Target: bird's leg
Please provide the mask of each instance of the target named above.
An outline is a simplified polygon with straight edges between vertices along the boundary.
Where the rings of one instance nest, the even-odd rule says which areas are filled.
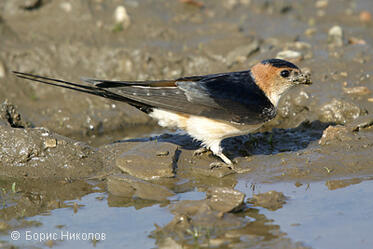
[[[226,156],[223,154],[223,150],[221,146],[220,145],[220,141],[216,143],[215,143],[210,146],[210,150],[212,151],[214,155],[218,156],[223,162],[229,165],[232,165],[232,161]]]
[[[210,149],[209,151],[206,147],[202,146],[202,147],[194,151],[193,156],[196,156],[201,155],[210,151]]]

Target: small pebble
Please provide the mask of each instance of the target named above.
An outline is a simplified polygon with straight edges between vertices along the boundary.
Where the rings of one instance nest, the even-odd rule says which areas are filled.
[[[371,22],[372,16],[371,18],[371,14],[370,12],[365,10],[365,11],[360,12],[359,18],[362,23],[367,23]]]
[[[362,95],[366,95],[371,93],[371,92],[367,87],[363,86],[356,86],[358,87],[344,88],[343,87],[343,91],[347,94]]]
[[[293,44],[296,49],[304,50],[305,49],[310,49],[312,47],[310,43],[299,41],[295,42]]]
[[[71,12],[72,8],[72,6],[70,2],[64,2],[60,4],[60,8],[64,10],[66,12]]]
[[[53,240],[47,240],[46,242],[45,240],[45,245],[49,247],[50,248],[52,248],[55,244]]]
[[[309,28],[305,30],[304,34],[307,36],[312,36],[316,33],[317,29],[313,28]]]
[[[50,139],[46,139],[44,143],[46,149],[47,148],[55,148],[57,145],[57,140],[53,138],[48,138]]]
[[[114,16],[115,18],[116,23],[122,25],[124,29],[129,27],[130,23],[130,18],[125,7],[123,6],[118,6],[115,10]]]
[[[333,45],[334,46],[343,46],[343,31],[341,27],[337,25],[331,28],[328,33],[328,40],[329,44]]]
[[[366,45],[366,41],[365,40],[354,37],[350,37],[348,40],[348,43],[354,45]]]
[[[343,77],[348,77],[348,73],[346,72],[342,72],[339,74]]]
[[[276,56],[277,58],[282,59],[288,60],[299,61],[303,59],[303,56],[301,52],[290,50],[286,50],[279,52]]]

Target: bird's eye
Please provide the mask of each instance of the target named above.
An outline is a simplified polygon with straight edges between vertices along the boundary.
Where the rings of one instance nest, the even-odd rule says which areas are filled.
[[[285,78],[287,78],[290,74],[289,70],[284,70],[282,71],[281,71],[280,75]]]

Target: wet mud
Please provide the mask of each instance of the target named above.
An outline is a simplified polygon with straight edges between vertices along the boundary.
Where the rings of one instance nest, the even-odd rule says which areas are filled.
[[[0,196],[2,202],[0,228],[2,248],[52,247],[56,245],[68,248],[77,246],[111,248],[118,246],[129,248],[334,248],[367,248],[372,241],[352,219],[338,226],[339,236],[312,240],[310,234],[324,231],[319,224],[308,229],[306,215],[297,216],[296,204],[308,210],[300,190],[311,191],[311,199],[331,206],[339,201],[339,191],[346,191],[347,209],[356,195],[363,193],[361,203],[368,209],[373,207],[367,200],[373,174],[372,154],[373,150],[373,38],[371,14],[373,3],[367,0],[341,1],[261,1],[257,0],[205,1],[199,0],[183,1],[65,1],[61,0],[21,1],[8,0],[0,2]],[[281,100],[277,117],[252,134],[227,139],[223,141],[224,153],[235,162],[232,166],[225,165],[209,152],[196,154],[200,144],[178,131],[163,129],[145,114],[126,104],[63,89],[28,82],[13,76],[12,70],[52,77],[76,82],[82,77],[131,80],[173,79],[178,77],[232,71],[245,70],[259,61],[273,57],[290,60],[311,74],[313,85],[292,90]],[[90,226],[79,214],[91,213],[97,218],[94,227],[105,227],[112,239],[97,242],[55,241],[42,242],[12,241],[8,235],[15,230],[61,229],[58,226],[73,228],[73,222],[64,221],[71,211],[84,229]],[[357,231],[355,244],[337,244],[346,238],[346,231],[340,228],[352,225]],[[329,214],[324,219],[332,225],[339,216],[315,205],[314,213]],[[117,223],[122,219],[133,219],[139,226]],[[361,213],[357,205],[347,217],[360,218],[354,213]],[[56,218],[56,227],[50,227],[46,217]],[[138,240],[132,231],[147,235]],[[372,214],[366,214],[365,220],[373,219]],[[347,211],[336,204],[335,210]],[[299,216],[300,222],[292,220]]]

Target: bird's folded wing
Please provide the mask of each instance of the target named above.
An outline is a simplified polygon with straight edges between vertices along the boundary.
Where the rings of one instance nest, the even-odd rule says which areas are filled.
[[[194,115],[205,116],[205,117],[243,124],[258,124],[273,118],[275,114],[275,109],[268,99],[255,83],[251,77],[249,71],[242,72],[201,76],[196,76],[183,78],[173,81],[152,81],[136,82],[112,81],[85,79],[88,83],[93,83],[96,87],[103,88],[116,94],[145,104],[151,106],[168,110]]]

